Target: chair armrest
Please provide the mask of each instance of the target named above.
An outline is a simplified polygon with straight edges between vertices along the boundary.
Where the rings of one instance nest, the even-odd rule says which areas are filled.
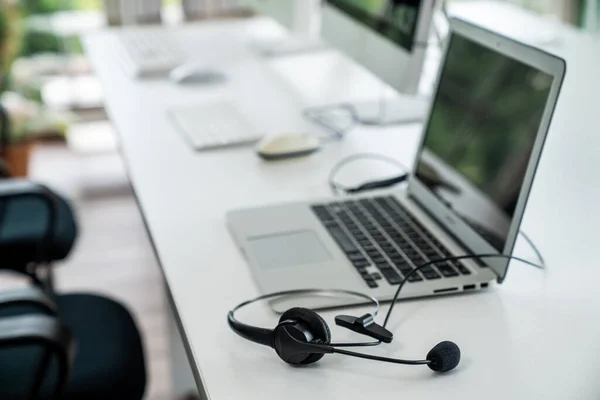
[[[75,356],[76,348],[73,336],[69,329],[55,318],[47,316],[35,315],[24,316],[0,318],[0,348],[9,347],[40,345],[56,354],[58,359],[59,373],[57,384],[55,390],[55,397],[59,398],[64,391],[70,375]],[[32,392],[37,398],[43,379],[35,378],[36,384]],[[47,369],[48,365],[47,359],[42,362],[43,366],[42,373]]]
[[[56,217],[58,209],[58,200],[51,190],[40,184],[25,180],[10,179],[12,180],[0,180],[0,200],[7,200],[11,201],[16,199],[27,198],[32,198],[41,200],[45,205],[48,211],[49,221],[43,240],[43,250],[49,249],[56,221]],[[6,212],[6,207],[0,207],[0,228],[4,217],[4,212]]]
[[[44,185],[27,180],[19,179],[11,179],[11,180],[0,182],[0,199],[9,199],[17,197],[29,197],[40,198],[47,202],[51,202],[55,208],[56,197],[51,190],[44,186]]]
[[[39,288],[32,287],[30,288],[9,290],[0,292],[0,310],[3,309],[14,306],[18,306],[27,305],[36,307],[41,311],[50,316],[57,316],[57,306],[48,295]]]

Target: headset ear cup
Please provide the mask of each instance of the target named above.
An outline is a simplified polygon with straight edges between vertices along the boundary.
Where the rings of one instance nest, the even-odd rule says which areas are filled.
[[[288,310],[282,314],[279,321],[280,323],[286,320],[295,320],[304,323],[310,330],[314,337],[314,340],[318,340],[323,344],[329,344],[331,340],[331,335],[329,327],[323,318],[314,311],[306,308],[296,307]],[[321,359],[325,354],[310,354],[301,364],[308,364],[313,363]]]

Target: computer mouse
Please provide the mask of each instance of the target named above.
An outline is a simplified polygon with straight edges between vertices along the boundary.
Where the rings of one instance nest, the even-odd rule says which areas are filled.
[[[312,135],[308,134],[289,133],[266,137],[257,144],[256,150],[259,156],[266,160],[278,160],[296,157],[305,156],[315,152],[320,148],[320,142],[318,138]]]
[[[170,76],[171,81],[177,84],[184,85],[205,85],[221,83],[226,80],[226,76],[216,68],[205,65],[193,63],[187,63],[176,68],[171,71]]]

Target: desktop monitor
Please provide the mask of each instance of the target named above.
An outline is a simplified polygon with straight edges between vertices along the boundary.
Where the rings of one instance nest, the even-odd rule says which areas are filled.
[[[318,27],[315,23],[315,16],[318,15],[318,11],[320,0],[240,0],[240,4],[250,8],[255,12],[272,18],[291,31],[295,33],[309,36],[313,34]]]
[[[323,40],[344,53],[365,67],[399,92],[406,94],[413,94],[417,91],[434,12],[435,0],[324,0],[320,33]]]

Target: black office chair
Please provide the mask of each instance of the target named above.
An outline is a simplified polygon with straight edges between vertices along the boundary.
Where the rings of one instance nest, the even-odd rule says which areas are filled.
[[[65,258],[70,252],[76,237],[75,219],[68,203],[42,185],[26,181],[0,180],[0,267],[28,274],[37,285],[29,289],[0,293],[0,399],[26,399],[30,398],[53,399],[142,399],[145,390],[146,378],[143,350],[139,333],[130,314],[121,304],[103,297],[87,294],[55,294],[49,284],[42,285],[33,266]]]
[[[87,399],[92,400],[121,399],[142,400],[146,384],[145,364],[140,336],[131,315],[123,306],[107,298],[86,294],[76,294],[58,295],[52,298],[36,287],[0,293],[0,398],[4,400],[21,399]]]

